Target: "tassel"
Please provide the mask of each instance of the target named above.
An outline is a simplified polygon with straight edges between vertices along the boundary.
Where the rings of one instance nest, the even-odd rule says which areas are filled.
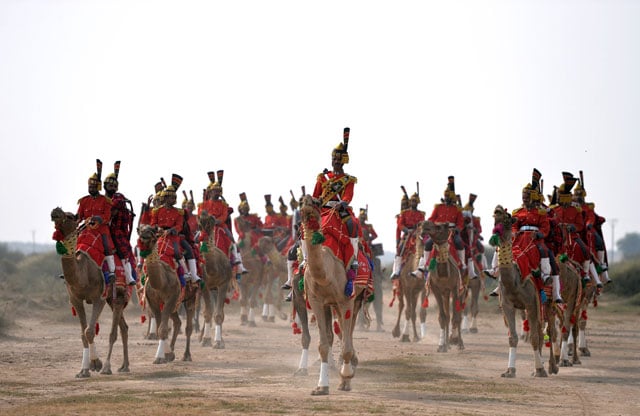
[[[541,302],[544,303],[548,302],[547,301],[547,297],[546,294],[544,290],[541,290],[540,293]]]
[[[564,326],[562,327],[562,331],[561,331],[563,334],[568,332],[567,328]]]
[[[593,301],[593,306],[596,307],[598,306],[598,302],[597,298],[594,298]]]
[[[456,312],[460,312],[462,310],[461,308],[461,304],[459,300],[456,300],[455,304],[455,308]]]
[[[429,305],[429,301],[428,297],[425,297],[422,304],[422,308],[427,309]]]
[[[77,316],[77,312],[74,306],[71,307],[72,316],[75,316],[73,317]]]
[[[201,253],[205,253],[209,252],[208,246],[207,242],[205,242],[203,241],[200,246],[200,251]]]
[[[100,329],[99,322],[96,322],[95,327],[95,335],[98,336]]]
[[[366,302],[370,303],[374,301],[375,300],[375,296],[373,293],[368,297]]]
[[[430,272],[434,272],[436,270],[437,266],[437,260],[434,258],[432,258],[429,263],[428,269]]]
[[[306,302],[306,308],[309,310],[311,310],[311,307],[307,299]]]
[[[61,241],[57,241],[56,244],[56,252],[60,255],[64,255],[68,253],[68,251],[67,249]]]
[[[144,324],[146,321],[146,314],[145,316],[144,314],[140,316],[140,320],[141,324]]]
[[[150,253],[151,255],[151,250],[141,250],[140,253],[140,257],[142,258],[146,258]]]
[[[548,334],[545,334],[544,337],[545,346],[548,347],[552,346],[551,345],[550,339]]]
[[[576,321],[576,319],[575,315],[572,315],[570,319],[570,323],[573,325],[575,325]]]
[[[525,332],[529,332],[530,329],[528,320],[525,319],[523,322],[523,331]]]
[[[341,331],[340,326],[338,322],[339,321],[334,321],[334,325],[333,326],[334,332],[336,335],[340,335]]]
[[[585,310],[583,310],[581,315],[581,319],[586,321],[588,319],[587,316],[587,311]]]
[[[298,287],[299,291],[302,292],[304,291],[304,278],[302,278],[299,280]]]
[[[322,233],[318,231],[314,231],[312,235],[312,237],[311,241],[312,245],[317,245],[323,243],[325,240],[325,238]]]
[[[346,320],[350,319],[351,315],[351,310],[347,310],[345,314],[345,320]]]
[[[563,263],[567,262],[569,258],[567,254],[565,253],[564,253],[559,256],[559,260],[562,264]]]
[[[490,237],[489,242],[489,244],[494,247],[500,246],[499,245],[500,241],[500,237],[498,234],[494,234]]]
[[[226,304],[230,304],[230,299],[227,297],[225,297],[224,303]]]
[[[238,300],[239,298],[239,292],[236,290],[235,289],[232,297],[233,300]]]
[[[345,286],[345,291],[344,289],[345,296],[350,297],[352,296],[353,292],[353,280],[348,280]]]

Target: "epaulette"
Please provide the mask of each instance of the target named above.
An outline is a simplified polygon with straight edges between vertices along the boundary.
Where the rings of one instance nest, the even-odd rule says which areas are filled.
[[[542,215],[543,215],[547,214],[547,210],[544,208],[539,207],[538,209],[538,213]]]
[[[185,215],[184,214],[184,209],[180,208],[176,208],[181,216]]]
[[[109,197],[105,195],[103,195],[108,202],[111,203],[112,203],[112,199]]]
[[[553,204],[549,206],[550,209],[554,209],[558,207],[560,205],[558,204]]]
[[[153,207],[151,211],[153,212],[157,212],[160,207]]]
[[[514,215],[519,212],[519,211],[523,209],[524,208],[520,207],[518,208],[517,208],[512,211],[512,215]]]
[[[319,173],[317,176],[316,180],[319,181],[327,180],[326,179],[325,174],[323,173]]]
[[[594,210],[592,209],[595,209],[595,203],[588,203],[586,204],[590,209]]]
[[[348,178],[348,182],[358,183],[357,182],[357,178],[356,177],[351,175],[345,174]]]

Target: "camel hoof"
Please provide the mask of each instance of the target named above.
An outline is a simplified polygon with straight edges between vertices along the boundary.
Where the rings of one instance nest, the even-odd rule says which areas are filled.
[[[583,348],[579,348],[579,350],[582,356],[586,357],[590,357],[591,356],[590,351],[588,348],[584,347]]]
[[[175,360],[175,353],[173,352],[169,352],[171,353],[165,353],[165,357],[167,361],[167,362],[171,362]]]
[[[106,367],[104,367],[100,373],[100,374],[105,375],[112,375],[112,372],[110,368]]]
[[[573,365],[569,360],[565,359],[563,359],[559,364],[560,367],[571,367]]]
[[[209,347],[212,346],[212,340],[209,336],[209,338],[204,338],[201,343],[201,346],[205,347]]]
[[[124,365],[118,369],[118,372],[121,373],[129,373],[130,371],[129,367]]]
[[[559,368],[560,367],[556,366],[551,367],[550,365],[549,372],[551,374],[558,374],[559,370]]]
[[[540,377],[545,378],[543,377],[548,377],[548,375],[545,369],[543,368],[537,368],[533,374],[533,377]]]
[[[159,357],[154,360],[153,364],[166,364],[168,362],[165,358],[161,358]]]
[[[315,388],[317,389],[312,390],[311,395],[314,396],[320,396],[329,395],[329,388],[330,387],[326,386],[321,387],[319,386]]]
[[[246,324],[250,327],[257,327],[256,323],[254,322],[256,321],[248,321],[248,324]]]
[[[474,334],[477,333],[478,333],[478,329],[476,328],[471,328],[470,327],[469,332]]]
[[[294,372],[294,376],[307,376],[308,374],[308,369],[306,368],[299,368]]]
[[[268,320],[269,320],[267,316],[262,316],[262,321],[264,322],[268,322]]]
[[[149,340],[157,340],[158,338],[157,339],[157,334],[153,333],[151,333],[147,335],[146,339]]]
[[[79,378],[88,378],[90,377],[90,373],[89,369],[83,369],[74,377]]]
[[[338,388],[338,390],[343,391],[351,391],[351,389],[350,382],[347,380],[345,380],[341,382]]]
[[[403,334],[401,340],[399,341],[404,342],[410,342],[410,338],[409,335],[405,334]]]
[[[275,321],[275,316],[271,316],[268,318],[268,322],[274,323]]]
[[[213,349],[225,349],[225,345],[223,341],[216,341],[214,345],[213,344]]]
[[[190,354],[185,353],[183,356],[182,361],[189,362],[193,361],[192,360],[192,358]]]
[[[507,369],[507,371],[501,374],[501,377],[506,378],[515,378],[516,376],[516,369],[511,367]]]
[[[90,361],[90,370],[93,371],[99,371],[103,368],[103,364],[101,360],[99,359],[95,359]]]
[[[400,332],[399,328],[395,327],[392,331],[392,335],[394,338],[398,338],[400,336]]]
[[[574,365],[580,365],[582,364],[579,358],[578,357],[574,357],[573,362]]]
[[[439,345],[437,351],[438,352],[447,352],[447,347],[444,345]]]
[[[279,316],[281,320],[286,320],[284,321],[288,320],[288,315],[286,313],[282,312],[281,313],[280,311]]]

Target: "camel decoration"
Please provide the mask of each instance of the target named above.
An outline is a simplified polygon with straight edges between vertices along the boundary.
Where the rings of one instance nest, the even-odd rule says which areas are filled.
[[[146,303],[151,310],[151,315],[157,318],[158,326],[157,332],[158,342],[158,347],[155,358],[154,364],[162,364],[175,360],[175,354],[174,349],[176,340],[181,328],[182,323],[178,313],[179,307],[183,301],[187,312],[187,323],[185,328],[186,346],[182,361],[191,361],[190,340],[193,329],[193,319],[195,312],[196,295],[199,288],[197,284],[192,282],[186,283],[182,300],[181,285],[175,268],[162,259],[157,245],[162,244],[161,230],[149,225],[143,225],[138,229],[139,239],[139,244],[144,262],[144,267],[146,279],[144,286]],[[169,328],[169,317],[172,321],[172,340],[167,344]]]
[[[353,332],[357,315],[362,304],[365,291],[365,287],[354,285],[354,292],[352,296],[345,295],[345,288],[347,284],[346,270],[342,261],[327,247],[321,244],[324,238],[321,232],[320,202],[305,194],[302,199],[300,209],[304,235],[302,244],[307,244],[307,262],[304,273],[304,289],[311,309],[316,318],[319,335],[319,351],[321,359],[319,379],[317,387],[312,391],[311,395],[329,395],[329,354],[331,345],[330,324],[332,310],[335,311],[341,335],[341,352],[342,364],[340,370],[341,382],[338,390],[351,391],[351,381],[354,376],[358,360],[353,345]]]
[[[552,323],[546,327],[550,332],[551,350],[549,364],[549,368],[552,373],[557,373],[557,367],[553,353],[553,340],[555,335],[551,332],[555,328],[552,308],[543,308],[539,291],[530,272],[523,278],[518,265],[514,258],[518,253],[514,253],[512,249],[512,225],[515,219],[499,204],[494,211],[494,225],[493,234],[490,240],[490,245],[497,246],[498,264],[500,279],[500,304],[509,335],[509,360],[506,372],[502,373],[502,377],[513,378],[517,375],[515,366],[518,337],[516,325],[516,310],[526,311],[526,319],[523,324],[528,335],[533,351],[535,370],[533,376],[538,377],[548,377],[542,361],[542,349],[544,345],[543,328],[545,317]]]
[[[466,297],[466,288],[463,284],[461,273],[450,251],[449,237],[451,232],[449,223],[436,223],[429,221],[425,221],[420,224],[419,232],[430,237],[434,244],[431,256],[433,257],[429,262],[428,280],[427,285],[435,297],[438,307],[438,320],[440,327],[440,334],[437,352],[447,352],[451,345],[457,345],[460,350],[464,349],[461,331],[462,310],[464,309],[463,301]]]
[[[50,215],[56,229],[54,239],[58,240],[57,250],[61,255],[61,263],[70,303],[79,319],[81,327],[81,338],[83,346],[83,354],[81,370],[75,377],[84,378],[90,377],[90,371],[99,371],[104,367],[98,356],[95,344],[96,326],[101,313],[106,303],[104,295],[105,287],[105,279],[101,268],[85,250],[77,249],[78,232],[78,221],[75,215],[69,212],[65,212],[59,207],[53,209]],[[92,306],[91,316],[88,321],[85,309],[85,303]]]
[[[425,337],[426,333],[426,318],[427,314],[426,305],[427,294],[424,278],[413,276],[411,272],[417,269],[420,257],[424,250],[424,244],[417,231],[421,225],[419,224],[407,238],[407,243],[402,258],[402,266],[400,272],[400,277],[394,281],[394,299],[398,298],[398,313],[396,323],[392,331],[392,336],[395,338],[400,337],[401,333],[400,326],[400,321],[404,310],[404,324],[402,332],[401,342],[410,342],[410,332],[409,322],[413,333],[413,341],[416,342]],[[417,314],[416,309],[421,308],[419,313],[421,332],[419,337],[416,326]]]
[[[204,230],[209,237],[208,248],[207,252],[201,253],[204,259],[203,270],[203,278],[205,282],[205,288],[202,294],[205,307],[204,312],[204,325],[200,336],[201,345],[206,346],[213,346],[214,349],[224,349],[225,345],[222,336],[222,326],[225,317],[224,312],[224,307],[226,299],[233,277],[233,270],[228,256],[214,244],[214,236],[213,227],[215,224],[215,219],[204,212],[198,218],[200,229]],[[211,338],[212,318],[215,322],[214,344]],[[212,297],[215,290],[215,301],[212,305]]]

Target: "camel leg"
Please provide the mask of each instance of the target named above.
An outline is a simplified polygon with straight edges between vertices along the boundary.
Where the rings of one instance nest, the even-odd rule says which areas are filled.
[[[76,311],[81,327],[81,339],[83,346],[83,351],[81,368],[80,372],[76,374],[76,378],[85,378],[90,377],[90,373],[89,344],[86,333],[87,325],[87,321],[83,301],[73,302],[71,303]]]
[[[355,315],[358,311],[353,302],[347,302],[338,310],[341,314],[340,321],[343,335],[342,340],[342,365],[340,371],[340,375],[342,380],[338,390],[347,391],[351,391],[350,381],[353,377],[355,373],[355,369],[352,360],[354,356],[353,338],[353,334],[356,315]],[[353,306],[353,310],[348,309]]]
[[[555,358],[555,343],[557,340],[557,335],[555,323],[556,321],[556,317],[555,312],[550,304],[546,309],[547,313],[546,319],[547,323],[547,335],[549,339],[549,363],[548,368],[550,374],[556,374],[560,371]],[[546,342],[544,344],[546,347]]]
[[[90,320],[87,323],[84,307],[76,308],[81,321],[81,325],[83,328],[83,337],[86,342],[85,347],[89,349],[88,353],[89,357],[88,366],[85,365],[84,352],[83,353],[83,366],[81,371],[76,377],[88,377],[88,371],[100,371],[102,367],[102,363],[98,356],[95,343],[94,344],[95,337],[96,323],[106,303],[107,302],[101,299],[94,301]]]
[[[202,346],[212,346],[211,331],[213,311],[213,307],[211,298],[211,294],[208,289],[204,289],[202,295],[205,304],[204,315],[204,326],[200,338],[200,342]]]
[[[128,326],[125,319],[124,314],[122,313],[119,324],[121,336],[123,347],[123,362],[122,366],[118,370],[118,372],[124,372],[128,373],[129,371],[128,342]]]
[[[311,393],[311,395],[329,395],[329,365],[328,358],[330,347],[329,338],[327,332],[331,330],[329,324],[331,317],[330,310],[327,314],[327,309],[320,303],[315,301],[311,303],[312,309],[315,313],[319,332],[319,343],[318,350],[321,358],[319,378],[317,386]]]
[[[417,321],[417,314],[416,310],[417,306],[417,301],[419,294],[414,288],[411,294],[411,304],[409,308],[413,332],[413,341],[417,343],[420,339],[417,332],[416,319]]]
[[[155,357],[154,364],[163,364],[168,362],[166,356],[166,350],[168,350],[167,340],[168,336],[168,323],[169,313],[166,304],[161,312],[157,305],[152,305],[153,315],[159,317],[159,323],[157,331],[158,344],[158,348]]]
[[[400,321],[405,305],[404,296],[403,291],[401,285],[399,285],[397,290],[398,306],[398,313],[396,323],[392,331],[392,337],[396,338],[400,337],[401,333],[400,328]]]
[[[216,302],[213,319],[215,323],[215,330],[213,348],[216,349],[224,349],[225,347],[224,341],[222,337],[222,325],[224,321],[224,310],[225,300],[227,289],[228,283],[224,283],[218,288]]]
[[[181,330],[182,322],[177,312],[171,313],[172,324],[173,326],[171,340],[170,345],[169,343],[170,352],[165,351],[165,356],[169,362],[175,360],[175,344],[178,336]]]
[[[186,311],[186,322],[185,331],[186,341],[185,350],[183,356],[182,361],[192,361],[190,349],[190,342],[193,331],[193,320],[195,313],[195,303],[196,289],[192,289],[193,291],[188,296],[190,298],[183,303]]]
[[[507,304],[506,302],[502,301],[502,306],[505,323],[508,329],[508,338],[509,348],[508,363],[507,370],[500,376],[507,378],[515,378],[516,374],[516,355],[519,338],[516,325],[516,312],[512,305]]]
[[[420,311],[419,315],[420,321],[420,338],[425,340],[426,336],[426,332],[427,328],[426,324],[427,312],[427,308],[422,306],[423,305],[426,298],[426,292],[423,288],[420,293]]]
[[[543,344],[542,320],[539,312],[539,308],[537,304],[533,303],[528,305],[527,306],[527,319],[529,323],[530,329],[531,344],[534,356],[534,377],[547,377],[548,375],[543,365],[541,351]]]
[[[118,332],[118,327],[122,313],[121,308],[116,304],[117,300],[117,296],[115,299],[112,299],[111,308],[113,312],[112,317],[112,322],[110,334],[109,339],[109,345],[106,360],[102,369],[101,374],[110,375],[112,374],[111,365],[111,357],[114,345],[117,340]]]
[[[302,351],[299,366],[294,375],[308,375],[308,353],[311,339],[309,331],[308,318],[308,314],[303,295],[299,292],[298,288],[300,277],[295,277],[293,285],[293,304],[296,315],[296,318],[299,323],[302,332],[301,337],[301,341]]]

